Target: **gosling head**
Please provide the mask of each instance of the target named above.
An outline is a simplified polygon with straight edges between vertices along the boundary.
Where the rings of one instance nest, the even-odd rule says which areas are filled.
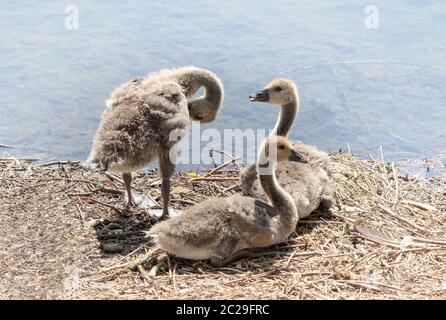
[[[307,160],[299,153],[294,149],[292,144],[287,138],[280,136],[271,136],[266,138],[263,144],[262,149],[266,157],[276,157],[277,162],[286,161],[292,161],[296,162],[307,163]]]
[[[188,102],[188,106],[189,114],[190,118],[195,121],[199,121],[201,123],[208,123],[214,121],[217,115],[217,112],[213,102],[205,98],[200,98]]]
[[[208,123],[214,121],[223,102],[224,96],[224,90],[223,85],[219,78],[213,73],[205,69],[193,67],[185,67],[180,70],[178,80],[183,89],[186,96],[189,100],[188,106],[190,118],[195,121],[198,121],[202,123]],[[203,96],[193,99],[192,98],[202,86],[205,90],[205,94]]]
[[[281,105],[284,105],[297,100],[297,88],[296,84],[292,80],[284,78],[276,78],[266,85],[264,89],[249,96],[251,102],[262,102]]]

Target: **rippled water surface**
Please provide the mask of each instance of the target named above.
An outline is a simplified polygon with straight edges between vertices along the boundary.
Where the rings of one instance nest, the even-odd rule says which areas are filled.
[[[309,1],[99,1],[20,1],[2,1],[0,16],[0,144],[19,147],[15,149],[0,148],[0,152],[12,155],[37,157],[42,160],[59,159],[85,159],[89,151],[91,140],[105,106],[104,102],[115,87],[128,79],[164,68],[192,65],[208,68],[221,77],[226,89],[225,103],[217,121],[204,128],[216,128],[222,132],[226,128],[271,128],[276,120],[278,108],[248,102],[248,94],[261,88],[275,76],[284,76],[294,79],[299,86],[301,97],[301,113],[291,136],[331,151],[349,147],[352,152],[380,157],[380,146],[385,160],[417,159],[435,157],[444,163],[446,155],[446,2],[438,0],[374,1],[379,13],[379,27],[368,31],[365,25],[367,1]],[[69,30],[65,27],[65,9],[69,4],[79,7],[79,29]]]

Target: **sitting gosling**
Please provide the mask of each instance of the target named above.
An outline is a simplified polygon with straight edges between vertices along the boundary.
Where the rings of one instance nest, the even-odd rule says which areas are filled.
[[[261,186],[271,202],[271,205],[253,198],[237,194],[223,198],[210,198],[184,211],[182,215],[171,218],[154,226],[149,232],[159,247],[178,257],[195,260],[209,260],[213,266],[222,266],[240,256],[249,255],[250,249],[264,248],[284,241],[294,231],[299,218],[297,210],[293,200],[289,194],[278,185],[275,175],[276,161],[290,161],[305,162],[304,158],[294,150],[292,145],[285,137],[267,137],[263,143],[257,159],[257,169]]]
[[[301,142],[294,143],[294,149],[299,153],[303,155],[308,162],[308,166],[297,163],[285,162],[279,164],[277,170],[277,178],[280,184],[292,197],[298,210],[300,219],[308,217],[313,211],[319,208],[327,210],[331,207],[333,200],[333,195],[334,189],[329,177],[331,173],[331,165],[330,160],[327,154],[310,145],[306,145]],[[271,81],[262,91],[250,96],[250,100],[282,105],[281,111],[275,127],[271,135],[283,136],[287,137],[290,131],[298,110],[298,103],[299,99],[296,85],[293,81],[282,78]],[[256,168],[254,164],[241,171],[240,180],[243,195],[267,201],[267,197],[263,191],[257,177]]]

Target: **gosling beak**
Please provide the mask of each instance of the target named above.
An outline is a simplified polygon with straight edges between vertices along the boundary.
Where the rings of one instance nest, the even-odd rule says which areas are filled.
[[[269,95],[268,90],[263,90],[256,93],[252,94],[249,96],[250,102],[255,102],[253,101],[262,102],[268,102],[269,100]]]
[[[291,153],[288,158],[289,161],[299,162],[303,163],[307,163],[307,160],[299,153],[293,149],[292,148]]]

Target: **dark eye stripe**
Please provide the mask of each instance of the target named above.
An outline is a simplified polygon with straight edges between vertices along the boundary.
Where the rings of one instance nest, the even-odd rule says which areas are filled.
[[[283,91],[282,90],[282,88],[280,87],[278,87],[274,90],[277,92]]]

